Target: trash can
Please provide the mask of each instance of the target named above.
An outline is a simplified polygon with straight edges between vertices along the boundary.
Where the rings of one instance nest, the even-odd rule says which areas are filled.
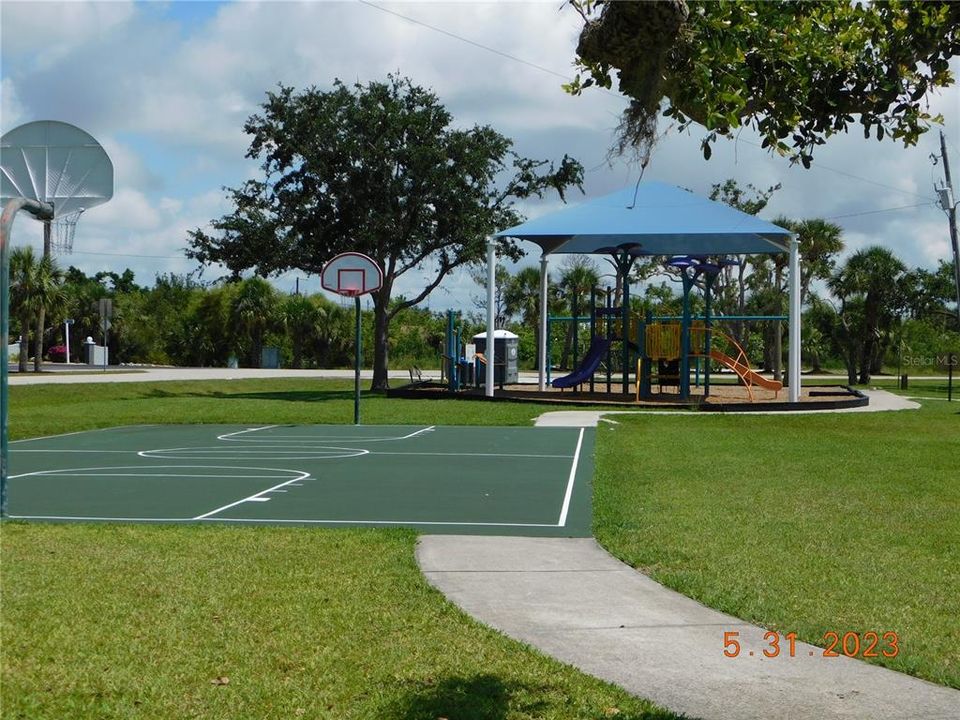
[[[270,346],[261,348],[261,363],[260,367],[263,369],[280,369],[280,351],[278,347],[268,347]]]
[[[515,384],[519,381],[518,364],[518,347],[519,339],[517,335],[506,330],[494,330],[494,360],[495,364],[494,375],[496,384]],[[473,341],[476,346],[476,352],[482,353],[487,357],[486,346],[487,339],[485,331],[472,337]],[[481,371],[481,377],[477,379],[483,385],[486,375]]]

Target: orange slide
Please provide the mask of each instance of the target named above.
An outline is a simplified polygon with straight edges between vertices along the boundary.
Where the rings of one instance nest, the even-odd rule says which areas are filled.
[[[754,371],[744,362],[740,362],[720,351],[711,348],[710,354],[711,358],[731,369],[743,380],[749,390],[752,385],[756,385],[777,392],[781,390],[783,386],[781,382],[769,379]]]

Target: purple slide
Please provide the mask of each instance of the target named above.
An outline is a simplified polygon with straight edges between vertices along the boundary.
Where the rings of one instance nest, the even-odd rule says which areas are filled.
[[[611,342],[605,338],[597,337],[593,341],[577,370],[565,376],[552,380],[551,385],[555,388],[565,388],[574,387],[588,381],[596,370],[610,346]]]

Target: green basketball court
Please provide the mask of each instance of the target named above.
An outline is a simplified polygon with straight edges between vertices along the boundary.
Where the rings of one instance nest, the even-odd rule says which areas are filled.
[[[13,442],[10,447],[9,517],[48,521],[188,522],[344,526],[406,526],[429,532],[580,536],[590,536],[590,492],[594,430],[574,428],[348,426],[152,426],[122,427]]]

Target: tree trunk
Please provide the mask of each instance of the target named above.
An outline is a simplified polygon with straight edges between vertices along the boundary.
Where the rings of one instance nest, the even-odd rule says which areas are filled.
[[[36,326],[34,367],[34,372],[40,372],[42,369],[43,343],[45,316],[45,310],[42,306],[37,313]]]
[[[820,374],[822,371],[821,361],[820,356],[818,351],[814,350],[809,352],[811,364],[811,374]]]
[[[567,324],[565,333],[563,349],[560,361],[560,368],[565,369],[570,369],[569,360],[572,353],[573,341],[573,331],[572,326],[575,324],[571,322]]]
[[[18,367],[20,372],[27,372],[29,352],[29,338],[30,318],[29,313],[23,313],[20,318],[21,331],[20,342],[20,349]]]
[[[856,353],[854,348],[848,348],[844,355],[844,359],[847,370],[848,379],[848,383],[850,386],[857,384],[857,376]]]
[[[371,391],[384,391],[389,389],[388,362],[388,351],[389,325],[388,308],[391,289],[386,280],[380,291],[374,293],[374,352],[373,375],[371,386]]]
[[[738,256],[739,261],[737,282],[738,286],[738,297],[737,314],[741,316],[745,314],[746,302],[746,292],[745,275],[747,255]],[[740,346],[745,346],[745,321],[739,319],[735,324],[735,339]]]
[[[869,338],[862,346],[862,350],[860,356],[860,370],[859,383],[864,385],[869,383],[871,378],[870,371],[873,341]]]
[[[783,371],[782,334],[782,324],[779,320],[774,322],[773,355],[773,379],[782,383]]]
[[[535,349],[534,364],[533,369],[538,372],[540,368],[540,323],[538,317],[534,326],[534,341]]]

